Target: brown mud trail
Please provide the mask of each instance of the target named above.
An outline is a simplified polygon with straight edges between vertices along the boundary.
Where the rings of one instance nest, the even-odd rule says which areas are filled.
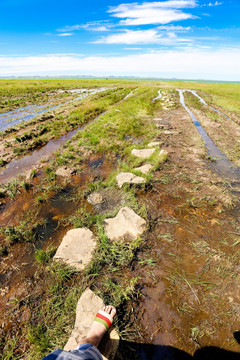
[[[240,329],[240,301],[239,272],[240,268],[239,255],[240,226],[239,205],[231,210],[231,203],[239,201],[227,189],[222,178],[203,160],[206,150],[195,126],[184,109],[179,108],[175,110],[168,110],[157,115],[168,125],[169,130],[162,132],[159,138],[170,155],[168,162],[155,174],[152,189],[138,194],[138,201],[146,206],[150,225],[149,230],[144,237],[150,249],[149,256],[153,266],[137,267],[134,273],[142,278],[142,301],[136,311],[135,327],[142,335],[121,347],[126,359],[134,358],[137,352],[139,359],[156,359],[161,358],[188,359],[188,354],[193,355],[197,349],[212,346],[228,350],[224,358],[231,358],[230,351],[240,353],[240,346],[234,338],[234,333]]]
[[[156,113],[155,117],[162,118],[164,126],[159,130],[156,138],[169,153],[168,161],[157,170],[149,187],[144,190],[136,190],[138,202],[146,206],[149,228],[143,237],[147,246],[144,262],[136,264],[134,270],[128,269],[133,277],[139,277],[139,289],[142,295],[138,302],[129,304],[134,321],[131,330],[133,334],[129,343],[122,341],[117,359],[152,359],[157,346],[165,346],[184,351],[183,355],[192,354],[198,349],[207,346],[214,346],[231,351],[240,352],[240,345],[233,339],[233,333],[240,329],[240,293],[239,280],[240,224],[238,200],[218,174],[212,171],[210,164],[206,162],[207,152],[203,142],[194,124],[184,109],[177,107]],[[2,257],[0,277],[2,300],[0,300],[1,311],[0,320],[3,335],[17,335],[21,340],[20,353],[29,346],[22,329],[30,316],[28,306],[31,291],[41,299],[44,294],[44,279],[39,273],[39,284],[36,276],[39,270],[34,262],[34,254],[37,248],[46,249],[50,246],[58,246],[68,228],[57,222],[68,216],[79,207],[87,207],[90,211],[94,211],[82,195],[77,203],[70,198],[79,190],[84,191],[85,187],[96,178],[106,178],[117,165],[117,160],[109,161],[93,157],[81,164],[81,174],[71,176],[70,182],[63,186],[64,181],[58,180],[63,189],[48,199],[46,203],[39,205],[38,217],[46,222],[38,227],[39,236],[36,244],[14,244],[8,257]],[[35,206],[35,194],[31,190],[20,195],[0,208],[3,227],[16,224],[21,211],[28,211]],[[35,187],[39,185],[43,176],[41,171],[33,182]],[[163,351],[154,357],[163,358]],[[152,346],[150,352],[152,357],[148,353],[148,346]],[[24,310],[21,314],[21,305]],[[233,209],[232,204],[237,204]]]

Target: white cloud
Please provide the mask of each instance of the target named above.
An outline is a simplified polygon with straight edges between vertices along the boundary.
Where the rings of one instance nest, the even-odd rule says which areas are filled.
[[[167,30],[168,31],[183,32],[187,32],[191,30],[192,28],[190,26],[186,27],[181,26],[167,25],[165,26],[158,26],[157,29],[159,30],[163,30],[163,31]]]
[[[167,0],[169,1],[153,2],[145,2],[141,4],[137,3],[121,4],[115,7],[110,7],[108,11],[110,13],[115,17],[125,19],[120,21],[119,25],[136,25],[159,24],[165,24],[169,23],[173,21],[177,21],[196,18],[197,17],[189,13],[186,13],[177,9],[184,8],[195,7],[197,4],[195,0]]]
[[[87,28],[92,31],[97,31],[102,32],[109,31],[109,27],[105,26],[99,26],[97,27]]]
[[[77,31],[82,29],[94,31],[101,31],[101,32],[105,31],[109,31],[109,30],[111,26],[108,22],[109,21],[95,21],[89,22],[85,24],[81,24],[73,25],[69,26],[69,25],[64,26],[64,27],[56,30],[59,32],[68,32]]]
[[[86,30],[95,31],[109,31],[112,26],[106,19],[106,21],[102,20],[103,21],[95,21],[89,22],[85,24],[82,25],[82,28]]]
[[[204,7],[205,6],[211,7],[215,6],[219,6],[223,4],[223,2],[215,1],[214,3],[210,2],[211,3],[200,5]]]
[[[61,33],[59,34],[57,35],[59,36],[63,36],[61,37],[67,36],[71,36],[74,34],[72,33]]]
[[[159,36],[155,30],[141,30],[137,31],[125,30],[125,32],[111,35],[110,36],[104,37],[94,42],[96,43],[117,44],[139,44],[150,43],[154,43],[158,42],[160,37]]]
[[[131,30],[126,30],[123,32],[117,34],[113,34],[106,37],[103,37],[95,41],[94,43],[117,44],[155,44],[172,45],[176,43],[183,43],[191,41],[190,39],[178,38],[174,32],[168,32],[164,37],[155,30],[151,29],[152,30],[139,30],[135,31]]]
[[[56,30],[59,32],[69,32],[77,30],[78,30],[82,27],[79,25],[75,25],[69,26],[67,25],[62,28]]]
[[[56,56],[14,57],[0,57],[0,76],[13,75],[89,75],[101,76],[120,75],[124,76],[161,77],[169,78],[170,77],[194,79],[198,78],[200,79],[223,80],[240,81],[240,49],[223,49],[215,50],[190,48],[185,50],[159,51],[150,53],[134,54],[126,56],[93,56],[85,57],[60,55]]]

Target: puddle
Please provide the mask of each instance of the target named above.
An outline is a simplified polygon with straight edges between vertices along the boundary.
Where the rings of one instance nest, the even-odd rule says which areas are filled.
[[[92,161],[89,162],[89,166],[93,169],[95,169],[102,165],[104,160],[102,158],[100,159],[99,159]]]
[[[205,100],[200,97],[195,90],[186,90],[191,93],[199,99],[201,103],[205,105],[205,106],[209,106],[212,110],[218,113],[228,119],[231,120],[229,117],[217,109],[214,108],[206,103]]]
[[[59,139],[51,140],[46,145],[39,149],[34,150],[32,153],[21,158],[15,159],[8,164],[0,174],[0,184],[4,184],[11,180],[11,178],[18,176],[16,175],[21,175],[25,173],[33,167],[33,166],[38,164],[41,159],[49,157],[53,152],[57,150],[65,143],[73,137],[78,131],[82,131],[85,127],[85,126],[90,124],[101,116],[105,114],[105,112],[102,113],[95,118],[89,122],[66,134],[60,137]]]
[[[25,107],[12,111],[5,113],[0,114],[0,131],[3,131],[7,129],[24,121],[29,121],[37,116],[47,112],[53,110],[70,103],[74,101],[80,100],[90,95],[96,94],[96,93],[107,90],[109,88],[101,88],[99,89],[93,89],[89,90],[83,89],[76,89],[71,91],[69,90],[72,94],[82,94],[75,98],[64,102],[60,104],[52,106],[49,106],[49,104],[41,105],[33,105]]]
[[[153,99],[152,102],[156,102],[155,101],[162,98],[161,89],[158,91],[158,96]]]
[[[125,96],[123,100],[125,100],[132,96],[133,95],[133,91],[130,92],[130,93]]]
[[[207,162],[208,166],[222,177],[228,180],[236,182],[240,182],[240,169],[230,161],[224,153],[222,153],[209,136],[191,111],[186,105],[184,99],[184,92],[189,90],[176,89],[179,93],[180,97],[180,102],[190,116],[196,127],[203,140],[208,151],[208,155],[214,160],[211,162]]]

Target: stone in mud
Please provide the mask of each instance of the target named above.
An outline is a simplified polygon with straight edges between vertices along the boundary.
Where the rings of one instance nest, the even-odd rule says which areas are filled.
[[[93,193],[92,193],[87,197],[87,201],[92,205],[98,205],[104,202],[104,198],[103,197],[100,193],[95,192]]]
[[[89,331],[94,320],[95,316],[99,310],[104,306],[103,300],[95,294],[88,288],[84,291],[79,300],[77,305],[76,314],[76,318],[74,328],[67,343],[64,348],[65,352],[76,348],[81,340],[86,337]],[[106,334],[102,340],[100,344],[99,349],[102,355],[104,360],[112,360],[116,353],[119,343],[119,337],[115,329],[111,328]]]
[[[162,149],[159,154],[159,161],[162,163],[166,161],[168,156],[168,152],[167,151]]]
[[[145,159],[151,156],[155,151],[155,149],[133,149],[131,152],[132,155],[134,155],[139,158]]]
[[[142,166],[134,169],[134,170],[139,171],[140,171],[144,174],[146,174],[154,167],[150,164],[146,164]]]
[[[143,178],[135,175],[131,173],[127,173],[123,172],[121,173],[119,173],[116,177],[117,183],[119,187],[119,188],[123,188],[122,187],[124,183],[135,184],[140,184],[145,183],[146,180]]]
[[[72,176],[70,175],[74,172],[73,169],[71,169],[67,167],[61,167],[57,169],[56,174],[58,176],[67,177]]]
[[[131,208],[127,207],[123,207],[118,213],[116,217],[105,220],[105,229],[107,236],[110,240],[116,240],[118,241],[125,238],[136,239],[140,235],[146,230],[146,221],[134,212]]]
[[[31,177],[32,173],[32,170],[31,169],[29,170],[26,172],[25,172],[24,176],[25,174],[25,179],[27,180],[31,180],[32,176]]]
[[[68,231],[64,237],[61,244],[58,249],[53,259],[57,261],[62,262],[75,268],[80,271],[84,269],[86,264],[92,259],[93,254],[92,254],[95,249],[96,245],[96,241],[92,233],[89,229],[85,228],[80,228],[74,229]]]
[[[159,146],[161,143],[158,141],[154,141],[156,142],[150,142],[148,145],[148,147],[152,147]]]

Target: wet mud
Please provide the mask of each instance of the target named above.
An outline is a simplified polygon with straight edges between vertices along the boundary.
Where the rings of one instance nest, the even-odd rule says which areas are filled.
[[[30,106],[20,108],[16,110],[5,113],[0,113],[0,131],[4,131],[9,128],[17,125],[23,122],[29,121],[36,117],[49,111],[54,110],[60,107],[68,104],[74,101],[80,100],[90,95],[92,95],[105,90],[108,88],[103,88],[99,89],[76,89],[68,92],[73,95],[78,94],[78,96],[71,99],[67,101],[60,101],[62,103],[51,106],[49,103],[44,105],[28,105]],[[57,100],[51,102],[53,103],[57,101]],[[59,90],[57,94],[60,94]]]
[[[195,352],[208,346],[216,347],[216,353],[222,348],[226,350],[223,356],[240,356],[240,346],[233,336],[240,326],[239,317],[240,313],[239,290],[235,277],[239,278],[239,249],[237,245],[239,237],[239,206],[229,209],[227,197],[221,196],[224,192],[224,180],[219,177],[219,172],[212,172],[212,167],[201,158],[205,150],[203,146],[191,120],[185,116],[182,110],[163,112],[161,117],[172,125],[172,134],[162,132],[161,139],[170,154],[169,164],[155,174],[155,179],[152,189],[146,193],[142,192],[138,194],[138,201],[146,206],[150,228],[145,238],[150,249],[149,256],[151,266],[137,267],[135,274],[141,277],[142,300],[136,312],[136,326],[140,327],[141,337],[131,343],[123,345],[122,351],[134,349],[131,355],[126,355],[127,360],[136,357],[141,359],[155,358],[168,357],[172,359],[191,358]],[[214,182],[218,184],[219,192]]]
[[[169,160],[158,168],[150,185],[143,190],[136,189],[137,200],[146,210],[149,227],[143,237],[146,245],[138,255],[142,261],[126,271],[139,278],[139,289],[141,295],[137,302],[129,305],[135,318],[131,331],[132,342],[121,344],[118,360],[142,359],[159,358],[177,359],[179,354],[185,359],[191,358],[195,351],[206,346],[214,346],[234,352],[240,351],[239,346],[232,335],[240,328],[239,255],[240,234],[239,211],[238,205],[232,209],[230,205],[236,200],[234,195],[224,184],[225,175],[232,183],[239,181],[239,172],[219,150],[197,120],[193,113],[185,106],[188,113],[181,107],[176,110],[159,111],[156,115],[166,126],[161,128],[156,139],[160,141],[169,154]],[[29,318],[29,314],[25,313],[19,319],[7,321],[6,316],[14,307],[14,302],[26,299],[33,283],[33,274],[38,270],[33,256],[37,248],[47,249],[51,246],[57,247],[68,229],[63,220],[81,207],[86,207],[89,211],[97,214],[106,211],[112,211],[121,204],[122,199],[118,189],[107,189],[102,192],[103,197],[115,200],[104,202],[95,208],[87,203],[86,198],[82,196],[76,200],[76,193],[83,191],[88,184],[98,178],[105,178],[118,164],[99,157],[92,157],[81,163],[81,173],[72,176],[70,181],[56,194],[51,195],[44,204],[40,204],[38,218],[45,220],[38,228],[37,243],[14,244],[9,255],[2,258],[0,277],[2,297],[0,301],[1,311],[0,320],[6,334],[22,324]],[[32,190],[20,195],[1,208],[1,226],[17,225],[20,217],[19,211],[29,211],[34,207],[35,195]],[[204,161],[203,156],[207,151],[210,156],[218,157],[216,163]],[[40,171],[37,178],[32,180],[34,187],[39,185],[44,174]],[[38,289],[40,298],[43,289]],[[58,179],[59,185],[65,181]],[[185,105],[182,92],[182,105]]]
[[[222,177],[233,182],[240,183],[240,168],[236,166],[233,162],[231,162],[225,154],[221,152],[212,139],[210,138],[205,130],[190,109],[186,105],[184,99],[184,90],[178,90],[180,95],[180,101],[182,105],[186,110],[190,116],[197,129],[203,140],[208,151],[208,155],[214,160],[208,165]]]
[[[69,140],[74,136],[75,136],[78,131],[82,131],[86,125],[91,123],[105,113],[101,113],[103,114],[99,115],[93,120],[84,125],[81,126],[74,130],[69,132],[65,135],[62,136],[58,139],[54,140],[50,140],[46,145],[19,159],[15,159],[8,164],[6,166],[0,173],[0,183],[5,184],[15,177],[19,175],[24,175],[35,166],[40,164],[41,160],[46,159],[48,160],[51,155],[62,146]]]
[[[6,320],[5,316],[9,309],[12,299],[20,299],[26,297],[26,280],[30,284],[34,275],[38,268],[34,255],[37,249],[46,249],[50,247],[59,247],[63,237],[69,228],[69,226],[64,225],[64,220],[76,212],[77,209],[82,208],[93,213],[93,207],[83,198],[76,202],[76,194],[84,190],[87,184],[97,178],[106,178],[114,165],[103,158],[93,158],[82,165],[82,171],[80,175],[74,175],[71,180],[71,183],[67,185],[59,192],[48,198],[46,202],[38,207],[38,220],[42,219],[42,224],[38,225],[36,240],[34,243],[17,243],[11,246],[10,255],[2,257],[0,274],[1,294],[0,306],[1,310],[0,315],[0,323],[4,324]],[[1,227],[16,225],[21,218],[20,208],[23,215],[36,208],[35,198],[36,194],[32,191],[20,195],[14,200],[1,209]],[[41,174],[34,181],[34,185],[37,186],[41,180]],[[16,325],[13,323],[11,325],[12,331]],[[3,240],[0,234],[0,243],[3,244]],[[64,180],[59,179],[60,182]]]

